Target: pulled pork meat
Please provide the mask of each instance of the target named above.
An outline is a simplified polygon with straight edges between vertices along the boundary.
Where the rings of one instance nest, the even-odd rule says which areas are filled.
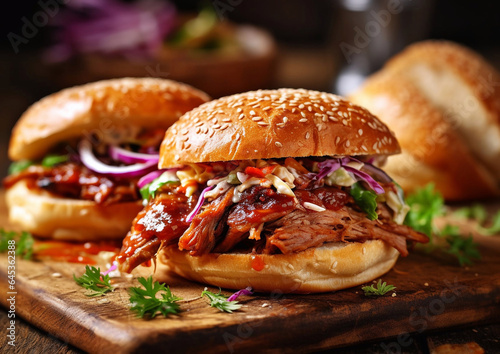
[[[52,167],[45,167],[38,165],[31,166],[19,173],[8,176],[4,179],[3,184],[5,188],[9,188],[21,180],[26,180],[28,188],[33,189],[41,189],[65,198],[86,200],[93,201],[101,205],[106,205],[114,203],[136,201],[141,200],[136,186],[137,178],[129,178],[131,179],[107,177],[91,171],[86,167],[73,162],[68,162]]]
[[[162,193],[139,214],[130,233],[125,240],[119,260],[121,270],[130,271],[136,266],[151,258],[151,254],[160,248],[160,242],[171,244],[178,241],[180,249],[189,251],[191,255],[197,256],[212,252],[217,253],[229,252],[250,242],[252,246],[246,251],[269,254],[298,252],[330,242],[363,242],[374,239],[378,239],[397,249],[404,257],[408,254],[407,241],[428,243],[428,237],[404,225],[399,225],[392,221],[392,212],[383,204],[378,205],[378,220],[370,220],[359,209],[350,195],[339,188],[326,186],[312,189],[295,189],[296,198],[278,193],[273,189],[257,185],[244,190],[238,203],[233,203],[234,187],[205,205],[190,223],[185,222],[186,215],[193,209],[197,196],[189,199],[182,194],[176,193],[174,187],[167,193]],[[172,223],[176,218],[184,221],[167,231],[163,227],[160,233],[150,229],[148,233],[135,225],[147,224],[144,219],[161,225]],[[324,210],[316,211],[310,209],[311,203]],[[157,210],[154,216],[150,210]],[[140,236],[146,232],[147,237]],[[133,259],[124,261],[127,257]]]

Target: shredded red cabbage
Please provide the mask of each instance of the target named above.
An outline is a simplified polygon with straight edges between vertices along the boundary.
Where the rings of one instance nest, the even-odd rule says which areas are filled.
[[[164,173],[162,172],[168,171],[165,169],[160,169],[162,170],[157,170],[149,173],[140,178],[137,184],[138,187],[141,188],[150,183],[154,180],[159,177]]]
[[[213,186],[206,187],[201,193],[197,203],[195,207],[191,212],[186,218],[186,222],[191,222],[197,213],[198,213],[202,206],[204,202],[205,197],[205,193],[211,190],[215,187],[215,185],[211,185]]]
[[[227,300],[228,301],[235,301],[237,300],[239,296],[244,295],[248,296],[253,294],[253,291],[251,287],[246,287],[248,288],[242,289],[240,290],[231,295]]]
[[[153,58],[161,48],[164,40],[175,26],[176,11],[173,3],[154,0],[139,0],[131,3],[114,0],[73,0],[67,2],[65,7],[52,20],[51,24],[56,27],[54,31],[54,40],[55,44],[46,51],[44,59],[49,62],[62,62],[78,54],[98,53],[109,55],[120,55],[130,59],[136,59]]]
[[[377,194],[381,194],[385,193],[385,191],[380,184],[376,181],[368,174],[362,171],[356,169],[347,165],[351,161],[363,163],[363,168],[367,167],[366,168],[370,171],[380,170],[370,164],[364,163],[352,157],[345,157],[341,158],[335,158],[326,160],[318,164],[319,171],[314,178],[314,180],[319,181],[334,172],[341,167],[355,176],[357,180],[361,180],[367,183]],[[385,178],[383,175],[380,181],[385,183]],[[377,173],[377,177],[382,174]],[[388,178],[392,181],[392,179]]]

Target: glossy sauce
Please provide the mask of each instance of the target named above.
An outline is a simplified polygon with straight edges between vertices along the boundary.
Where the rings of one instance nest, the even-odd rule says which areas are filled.
[[[93,256],[97,255],[101,252],[110,252],[117,253],[119,250],[119,244],[108,242],[100,242],[98,243],[94,242],[78,243],[55,241],[40,241],[36,240],[34,248],[34,253],[36,257],[44,258],[48,258],[52,260],[93,265],[97,264],[96,260]]]
[[[257,271],[262,271],[265,267],[266,265],[262,258],[263,257],[261,257],[257,255],[252,255],[251,258],[251,268]]]

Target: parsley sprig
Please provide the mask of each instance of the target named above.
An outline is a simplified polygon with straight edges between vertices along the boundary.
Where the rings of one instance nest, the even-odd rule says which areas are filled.
[[[381,296],[385,295],[388,291],[392,291],[397,288],[393,285],[389,285],[385,282],[381,283],[383,282],[380,278],[376,286],[374,284],[367,286],[362,287],[365,296]]]
[[[106,293],[114,290],[110,283],[110,279],[109,275],[102,275],[99,267],[97,267],[86,265],[86,271],[82,276],[77,278],[73,273],[74,281],[81,286],[90,291],[86,295],[90,297],[101,296]]]
[[[14,231],[7,231],[2,228],[0,231],[0,252],[5,252],[9,250],[9,241],[16,240],[15,250],[15,254],[25,259],[31,259],[33,255],[34,240],[32,236],[29,232],[23,231],[19,233]]]
[[[455,257],[461,266],[473,264],[473,260],[480,259],[480,253],[477,248],[477,245],[470,234],[468,237],[461,235],[458,228],[448,224],[441,229],[436,227],[434,220],[445,213],[444,200],[440,193],[434,190],[434,184],[428,184],[427,186],[408,196],[406,200],[408,204],[411,208],[405,220],[405,224],[420,232],[424,233],[429,237],[430,241],[426,246],[421,246],[428,252],[432,252],[437,250],[441,250]],[[482,216],[482,212],[476,210],[474,213]],[[500,219],[498,225],[500,229]]]
[[[486,209],[483,205],[479,204],[475,204],[469,207],[464,207],[459,209],[455,211],[454,216],[460,218],[464,218],[474,220],[478,223],[476,228],[478,232],[484,235],[491,235],[500,234],[500,211],[498,211],[491,219],[488,223],[488,213]]]
[[[142,277],[138,278],[139,283],[144,287],[132,287],[129,289],[130,299],[129,299],[132,305],[131,310],[137,313],[138,317],[143,318],[147,316],[153,319],[157,314],[161,314],[166,317],[171,314],[177,314],[180,310],[180,306],[177,302],[182,298],[173,295],[169,287],[159,283],[158,281],[153,282],[152,276],[146,278]]]
[[[243,306],[237,301],[228,301],[229,296],[222,295],[220,288],[218,293],[216,294],[205,289],[201,294],[202,297],[208,297],[210,306],[218,309],[223,312],[231,313],[236,310],[240,309]]]
[[[461,235],[457,226],[446,225],[441,231],[441,237],[444,237],[449,246],[446,250],[447,253],[452,255],[457,258],[461,266],[468,265],[472,265],[474,260],[480,259],[480,253],[477,248],[477,245],[473,242],[473,238],[471,235],[466,238]]]

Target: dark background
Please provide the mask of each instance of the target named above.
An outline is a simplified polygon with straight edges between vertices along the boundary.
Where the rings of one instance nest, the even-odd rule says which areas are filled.
[[[331,84],[339,70],[346,64],[338,45],[342,38],[352,38],[354,33],[345,30],[346,12],[342,10],[342,1],[324,0],[307,1],[293,0],[222,0],[223,2],[237,4],[233,10],[225,13],[226,17],[238,23],[248,23],[260,26],[268,30],[278,40],[279,58],[276,77],[271,86],[276,87],[288,86],[301,87],[331,91]],[[28,43],[19,45],[19,53],[15,53],[6,36],[11,32],[19,34],[23,25],[22,19],[25,15],[29,19],[41,8],[39,1],[10,1],[3,3],[1,26],[2,39],[0,50],[0,105],[2,114],[0,120],[0,177],[5,175],[8,163],[7,157],[7,148],[10,131],[18,118],[28,106],[42,97],[60,89],[48,72],[39,55],[50,41],[49,26],[44,26]],[[452,40],[466,45],[476,50],[498,67],[500,63],[500,1],[438,0],[433,1],[407,0],[413,6],[429,5],[426,17],[413,16],[411,24],[415,27],[419,27],[417,37]],[[195,11],[200,8],[201,4],[216,5],[216,1],[173,1],[180,11]],[[401,28],[411,34],[414,29],[402,23]],[[344,23],[344,27],[339,29],[340,23]]]

